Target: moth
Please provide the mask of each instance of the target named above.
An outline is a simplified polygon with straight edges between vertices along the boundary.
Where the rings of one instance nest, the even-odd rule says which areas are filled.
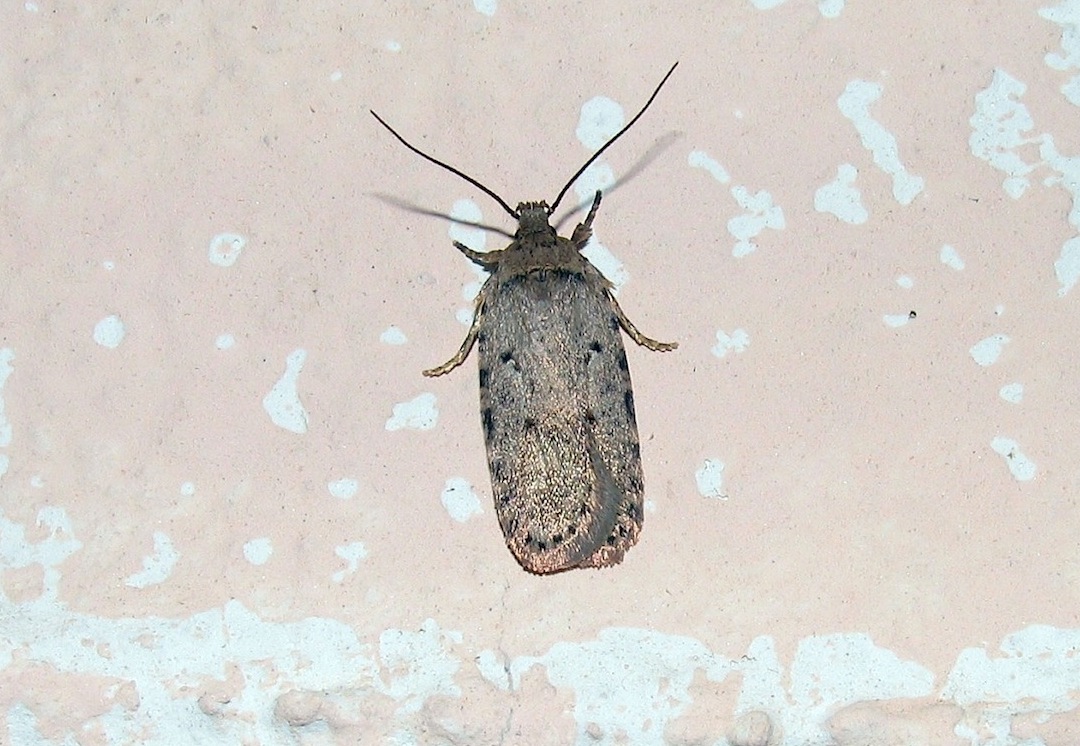
[[[631,379],[620,329],[636,343],[656,352],[674,350],[678,344],[657,341],[642,334],[621,309],[612,291],[613,285],[580,253],[589,242],[602,193],[597,190],[586,218],[568,238],[559,236],[549,221],[564,195],[585,170],[644,114],[677,66],[675,62],[638,113],[572,176],[552,202],[521,202],[514,210],[496,193],[465,173],[417,149],[373,111],[375,119],[410,151],[460,177],[491,197],[519,223],[510,245],[501,250],[478,252],[454,241],[459,252],[490,273],[475,302],[474,319],[457,353],[445,363],[423,373],[430,378],[448,373],[465,361],[474,345],[478,346],[480,411],[496,513],[508,548],[524,569],[539,574],[618,564],[638,539],[643,523],[644,483]]]

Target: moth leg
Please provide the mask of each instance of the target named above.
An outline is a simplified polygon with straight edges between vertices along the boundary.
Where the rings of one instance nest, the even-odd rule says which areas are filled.
[[[673,350],[677,348],[678,344],[674,342],[670,343],[658,341],[646,336],[639,331],[624,313],[616,299],[609,291],[608,296],[617,319],[620,325],[635,343],[654,351],[664,352]]]
[[[495,268],[506,249],[487,252],[478,252],[470,248],[459,242],[455,241],[452,244],[471,261],[482,267],[486,270],[491,271]]]
[[[469,354],[477,339],[486,295],[485,296],[486,284],[478,296],[475,304],[473,321],[461,346],[452,358],[443,364],[434,368],[422,371],[425,377],[438,377],[451,371],[463,363]]]
[[[577,225],[571,237],[571,241],[579,251],[585,248],[592,235],[591,225],[597,212],[601,199],[602,194],[600,190],[597,190],[589,212],[584,222]]]

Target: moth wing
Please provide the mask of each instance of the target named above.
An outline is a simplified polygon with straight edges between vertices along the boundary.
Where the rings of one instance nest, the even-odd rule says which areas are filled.
[[[479,335],[481,411],[496,510],[507,544],[520,563],[531,572],[548,573],[578,567],[599,567],[617,563],[636,541],[642,521],[643,482],[629,373],[616,316],[602,282],[579,273],[553,271],[513,278],[489,294],[485,309],[485,331]]]

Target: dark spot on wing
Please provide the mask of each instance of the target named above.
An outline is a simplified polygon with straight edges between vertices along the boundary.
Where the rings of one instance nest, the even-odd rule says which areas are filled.
[[[508,363],[513,360],[514,356],[512,350],[507,350],[500,353],[499,358],[502,363]]]
[[[599,341],[594,341],[589,345],[589,349],[595,353],[599,353],[603,351],[603,347]]]
[[[528,430],[534,430],[537,426],[537,421],[532,418],[527,417],[523,419],[522,425],[523,429]]]
[[[621,326],[619,320],[617,316],[613,314],[609,319],[609,325],[612,330],[618,332]]]
[[[551,541],[553,547],[556,547],[563,543],[564,537],[562,533],[558,533],[553,535]]]
[[[624,394],[624,402],[629,418],[634,419],[635,417],[635,411],[633,394],[632,390],[628,388]]]
[[[590,424],[594,424],[597,420],[595,415],[591,409],[586,408],[583,413],[583,417],[586,423]]]
[[[495,427],[493,419],[492,410],[490,407],[485,407],[482,411],[482,424],[486,440],[490,442],[493,438],[495,433]]]
[[[489,378],[489,369],[482,367],[479,370],[479,384],[482,389],[487,386]]]
[[[628,364],[625,352],[620,350],[616,360],[618,368],[623,371],[628,371]]]

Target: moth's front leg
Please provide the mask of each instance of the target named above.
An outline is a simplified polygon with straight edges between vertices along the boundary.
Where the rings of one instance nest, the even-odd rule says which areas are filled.
[[[647,337],[636,328],[623,311],[612,293],[608,290],[607,295],[620,325],[635,343],[654,351],[664,352],[673,350],[678,347],[678,343],[671,343],[663,342]]]
[[[474,318],[465,338],[456,354],[445,363],[434,368],[423,371],[423,375],[427,377],[438,377],[451,371],[465,361],[476,341],[481,322],[488,285],[484,284],[477,298],[474,309]]]
[[[598,209],[601,199],[602,194],[600,190],[597,190],[589,212],[585,221],[577,225],[571,237],[572,242],[578,251],[584,249],[592,235],[592,231],[591,226]]]

